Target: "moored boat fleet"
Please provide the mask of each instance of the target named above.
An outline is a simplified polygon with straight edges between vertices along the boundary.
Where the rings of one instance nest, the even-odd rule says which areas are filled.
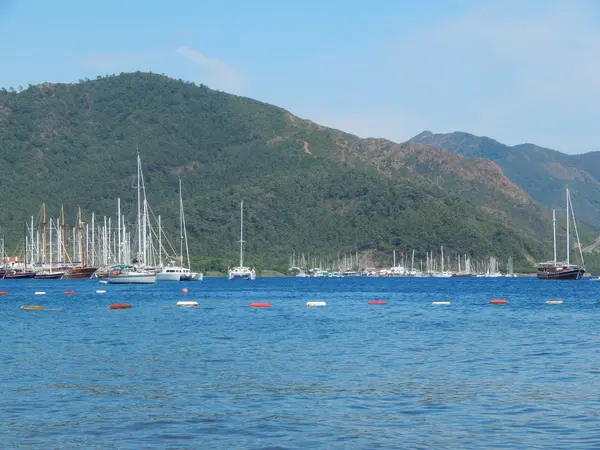
[[[461,277],[483,277],[487,278],[504,277],[516,277],[513,267],[512,257],[508,257],[505,271],[501,273],[496,257],[490,257],[488,261],[482,261],[472,264],[470,256],[465,255],[457,256],[455,260],[444,257],[443,245],[440,249],[439,258],[432,253],[427,251],[425,261],[418,261],[418,269],[415,265],[415,254],[414,249],[410,261],[404,258],[404,253],[401,253],[401,259],[397,263],[395,250],[393,254],[393,265],[385,267],[373,268],[360,268],[367,266],[364,261],[360,261],[359,256],[348,255],[333,262],[330,269],[315,268],[305,269],[300,267],[306,263],[305,257],[297,258],[293,256],[290,260],[294,265],[288,270],[297,277],[355,277],[359,276],[376,277],[436,277],[440,278]]]
[[[26,224],[20,245],[23,258],[7,257],[4,239],[0,240],[1,262],[0,279],[80,279],[103,278],[107,283],[122,284],[146,284],[161,281],[202,281],[203,274],[191,271],[180,180],[179,185],[179,213],[180,237],[179,253],[173,250],[173,246],[162,231],[160,215],[156,221],[147,201],[139,152],[137,158],[137,216],[136,227],[129,228],[118,199],[116,224],[105,217],[103,223],[98,223],[93,213],[89,224],[85,222],[80,207],[78,211],[76,224],[70,229],[65,220],[64,207],[57,219],[47,217],[45,202],[36,221],[32,216],[30,223]],[[135,236],[137,245],[132,241]]]
[[[358,253],[354,258],[352,255],[327,261],[328,269],[322,269],[323,265],[321,260],[315,261],[294,255],[290,259],[290,272],[297,277],[335,277],[358,276],[381,277],[437,277],[441,278],[460,277],[494,278],[501,277],[515,277],[512,257],[509,256],[506,265],[506,270],[502,272],[495,257],[490,256],[488,261],[481,261],[473,265],[469,256],[457,256],[455,261],[444,257],[444,249],[441,245],[439,258],[427,251],[425,261],[420,260],[417,269],[415,265],[415,253],[413,249],[410,263],[401,252],[401,264],[396,264],[396,252],[393,253],[393,265],[389,267],[360,269],[369,265],[366,261],[360,261]],[[553,211],[553,260],[538,264],[536,276],[542,280],[578,280],[585,276],[584,259],[570,196],[569,189],[566,187],[566,257],[564,261],[559,261],[557,257],[557,243],[556,210]],[[577,257],[580,261],[580,265],[572,263],[571,226],[576,238]],[[600,277],[596,277],[592,281],[600,281]],[[310,265],[317,268],[306,268]]]

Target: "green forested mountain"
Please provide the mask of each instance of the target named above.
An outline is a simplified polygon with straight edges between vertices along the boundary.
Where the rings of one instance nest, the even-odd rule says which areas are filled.
[[[239,232],[239,201],[244,199],[245,212],[246,262],[261,268],[285,269],[292,251],[326,259],[346,252],[370,254],[381,263],[389,263],[393,248],[406,252],[416,248],[418,258],[444,244],[445,254],[460,253],[483,258],[492,255],[504,259],[511,255],[523,267],[527,260],[548,257],[548,212],[504,176],[497,164],[481,159],[469,159],[431,146],[411,143],[395,144],[384,140],[362,139],[303,120],[277,107],[155,74],[133,73],[70,84],[47,83],[16,92],[0,91],[0,145],[2,198],[0,202],[0,225],[5,233],[8,247],[19,240],[24,220],[38,213],[43,200],[54,218],[63,203],[73,224],[77,205],[82,206],[88,222],[91,214],[114,216],[118,196],[131,224],[135,221],[136,148],[142,157],[148,199],[154,214],[160,214],[166,231],[176,236],[178,209],[178,177],[182,178],[187,227],[193,259],[199,269],[222,269],[237,259]]]
[[[578,218],[597,228],[600,227],[600,152],[594,152],[578,155],[570,155],[531,144],[508,146],[486,137],[481,137],[462,132],[436,134],[426,131],[410,140],[446,149],[468,157],[480,157],[496,162],[507,177],[524,190],[534,199],[552,209],[565,209],[565,199],[564,194],[566,184],[571,189],[573,201],[576,205]]]

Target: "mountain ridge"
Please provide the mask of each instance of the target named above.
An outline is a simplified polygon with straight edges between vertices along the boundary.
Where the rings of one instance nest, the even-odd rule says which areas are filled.
[[[176,230],[177,178],[182,175],[188,233],[197,266],[203,270],[220,270],[235,261],[239,200],[246,199],[247,255],[257,266],[283,269],[292,252],[331,255],[346,252],[375,253],[385,260],[394,250],[418,250],[418,258],[442,245],[449,252],[469,253],[476,257],[511,255],[524,264],[532,258],[544,259],[549,228],[540,220],[547,212],[504,175],[498,164],[481,159],[468,159],[430,145],[361,138],[297,117],[285,109],[243,97],[235,96],[160,75],[138,72],[69,84],[47,83],[16,93],[0,90],[0,158],[7,169],[0,173],[4,194],[0,223],[16,239],[24,222],[46,199],[55,215],[61,203],[102,214],[113,214],[119,196],[131,224],[134,201],[135,153],[140,146],[145,181],[154,210],[162,212],[165,230]]]
[[[477,155],[496,162],[510,180],[527,192],[534,199],[550,209],[560,209],[564,207],[564,191],[566,184],[571,188],[573,201],[577,204],[578,218],[596,228],[600,228],[600,188],[600,162],[596,161],[600,152],[591,152],[583,154],[571,155],[529,143],[508,146],[488,137],[478,136],[463,132],[456,132],[435,134],[429,131],[424,131],[409,140],[448,149],[448,150],[462,155]]]

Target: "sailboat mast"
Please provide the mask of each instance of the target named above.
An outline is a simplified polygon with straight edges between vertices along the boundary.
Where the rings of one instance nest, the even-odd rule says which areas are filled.
[[[573,221],[573,226],[575,233],[576,238],[577,240],[577,244],[581,261],[581,265],[585,267],[585,264],[581,245],[577,228],[577,223],[575,218],[574,211],[570,197],[570,193],[568,199],[568,200],[570,207],[571,214],[571,218]]]
[[[43,245],[42,254],[42,264],[43,266],[46,262],[46,212],[45,203],[43,203],[42,206],[42,218],[43,234],[43,238],[42,247]]]
[[[558,265],[557,264],[557,254],[556,235],[556,212],[557,211],[553,210],[553,233],[554,253],[554,266]]]
[[[159,245],[158,243],[159,249],[159,266],[161,267],[163,266],[162,259],[162,232],[161,215],[158,216],[158,221],[159,237],[158,235],[159,241]]]
[[[137,212],[138,234],[138,260],[142,251],[142,231],[141,226],[142,228],[141,217],[141,210],[140,179],[140,174],[141,162],[139,153],[139,149],[138,147],[137,158]],[[142,261],[138,261],[139,264]]]
[[[570,244],[569,225],[570,221],[569,212],[569,191],[567,186],[566,190],[567,210],[566,208],[567,216],[566,233],[567,239],[567,243],[566,248],[567,252],[567,256],[566,263],[568,267],[570,264]]]
[[[183,227],[183,217],[182,200],[181,187],[182,189],[181,180],[179,177],[179,211],[180,233],[180,251],[181,265],[184,266],[183,261],[183,246],[184,242]]]
[[[92,256],[91,260],[93,265],[97,264],[96,263],[95,235],[95,214],[96,213],[92,212],[91,221],[91,238]]]
[[[49,240],[49,270],[52,271],[52,265],[53,249],[52,230],[52,224],[53,222],[51,217],[50,220],[50,224],[49,222],[50,227]]]
[[[81,268],[85,266],[84,247],[83,243],[84,237],[84,227],[81,209],[82,208],[78,207],[78,211],[79,233],[79,255]]]
[[[65,263],[68,261],[68,257],[65,242],[66,235],[65,230],[66,227],[64,215],[64,205],[61,205],[61,231],[60,238],[62,254],[62,262]]]
[[[28,246],[27,239],[27,225],[25,221],[24,226],[24,266],[23,271],[25,272],[27,268],[27,244]]]
[[[240,224],[240,267],[243,267],[243,199],[241,202],[241,206],[240,211],[241,209]]]
[[[31,240],[31,261],[32,267],[35,262],[35,252],[34,254],[35,249],[34,230],[34,218],[35,217],[31,216],[31,226],[30,230]]]
[[[181,201],[181,212],[183,227],[184,239],[185,243],[186,257],[187,262],[186,260],[187,265],[183,266],[191,270],[191,265],[189,255],[189,249],[187,237],[187,233],[185,221],[185,216],[183,210],[183,204]]]
[[[117,200],[117,237],[118,235],[117,242],[117,263],[123,263],[122,250],[121,226],[121,215],[120,200],[120,196]]]

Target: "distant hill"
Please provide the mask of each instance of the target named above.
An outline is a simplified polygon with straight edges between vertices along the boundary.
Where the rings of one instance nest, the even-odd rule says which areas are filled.
[[[159,75],[139,72],[66,84],[45,83],[19,92],[0,91],[0,183],[2,187],[0,223],[9,247],[16,247],[24,221],[37,214],[43,200],[54,218],[63,203],[73,224],[77,205],[82,205],[89,225],[91,212],[115,216],[117,196],[132,228],[136,212],[134,188],[136,149],[141,153],[148,198],[154,214],[160,214],[166,231],[176,237],[178,206],[177,179],[182,178],[186,221],[196,267],[205,270],[222,271],[237,260],[239,232],[239,200],[245,199],[246,263],[285,272],[292,251],[326,259],[348,252],[369,255],[378,263],[389,263],[393,248],[406,252],[416,248],[418,259],[443,244],[447,255],[459,253],[484,258],[493,255],[503,260],[512,255],[518,265],[532,267],[529,261],[547,257],[549,230],[548,211],[531,198],[526,187],[513,178],[519,164],[510,167],[507,179],[502,163],[479,158],[470,159],[442,149],[438,141],[424,144],[411,143],[397,144],[384,140],[364,139],[303,120],[278,107]],[[551,188],[560,192],[560,184]]]
[[[507,177],[530,195],[534,199],[552,209],[565,209],[564,193],[566,184],[570,188],[577,218],[597,228],[600,226],[600,152],[592,152],[580,155],[569,155],[553,150],[530,144],[507,146],[487,137],[481,137],[462,132],[456,132],[444,134],[436,134],[425,131],[411,139],[411,141],[439,147],[469,157],[481,157],[497,163]]]

